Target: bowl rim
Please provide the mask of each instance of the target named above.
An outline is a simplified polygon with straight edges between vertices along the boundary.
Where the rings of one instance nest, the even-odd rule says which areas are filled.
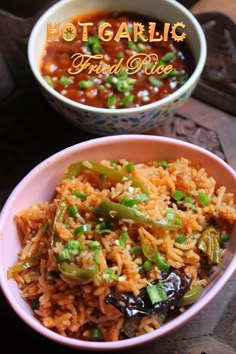
[[[166,335],[175,330],[191,319],[211,301],[223,287],[230,278],[236,269],[236,253],[234,253],[231,260],[226,268],[222,270],[221,275],[217,281],[209,287],[209,291],[186,311],[162,326],[158,330],[145,334],[141,336],[113,342],[96,342],[84,341],[77,339],[68,338],[58,334],[49,329],[42,326],[36,318],[31,319],[33,314],[25,313],[18,303],[11,292],[9,292],[8,281],[4,270],[0,266],[0,286],[9,304],[18,316],[30,327],[40,334],[53,341],[73,348],[89,350],[102,351],[126,349],[132,347],[138,346],[155,340]],[[68,157],[75,152],[89,148],[98,146],[108,142],[115,143],[128,141],[151,141],[157,143],[166,143],[188,148],[193,151],[206,155],[222,165],[236,181],[236,171],[230,165],[214,154],[206,149],[188,142],[183,141],[173,138],[152,135],[130,134],[124,135],[116,135],[96,138],[74,144],[55,153],[44,160],[37,165],[18,183],[11,193],[3,207],[0,216],[0,232],[2,235],[2,224],[3,220],[15,198],[21,190],[25,188],[33,176],[37,175],[41,171],[49,167],[66,157]]]
[[[102,108],[86,105],[67,98],[55,90],[46,83],[39,71],[38,64],[34,59],[34,46],[36,36],[46,22],[46,18],[54,13],[55,10],[61,9],[65,6],[69,5],[72,0],[61,0],[48,8],[38,19],[34,25],[30,34],[27,49],[28,62],[37,81],[44,89],[47,92],[52,96],[56,98],[60,101],[76,109],[78,109],[93,113],[97,113],[106,115],[111,114],[119,115],[120,114],[133,114],[148,110],[154,109],[158,106],[166,105],[175,100],[189,90],[193,86],[200,76],[204,68],[207,55],[207,46],[205,34],[200,24],[194,15],[183,5],[177,1],[173,0],[161,0],[169,3],[175,8],[180,10],[191,22],[196,30],[198,36],[200,49],[199,58],[193,72],[187,81],[177,90],[173,92],[168,96],[154,102],[137,107],[127,108]]]

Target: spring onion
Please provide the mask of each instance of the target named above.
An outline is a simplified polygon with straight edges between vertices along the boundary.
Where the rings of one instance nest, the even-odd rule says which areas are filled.
[[[76,205],[72,205],[72,206],[68,208],[68,215],[71,217],[75,217],[78,213],[78,209]]]
[[[87,224],[82,224],[84,225],[81,225],[74,230],[74,235],[77,236],[78,234],[82,234],[89,231],[89,228]]]
[[[198,198],[198,200],[204,207],[209,205],[210,204],[210,200],[208,196],[205,191],[199,191]]]
[[[158,252],[155,256],[154,259],[156,264],[160,271],[165,272],[169,271],[170,267],[170,264],[166,262],[165,261],[163,255]]]
[[[79,198],[82,199],[86,199],[88,195],[89,194],[79,192],[75,190],[72,191],[73,195],[74,195]]]
[[[85,89],[87,89],[93,87],[94,83],[93,80],[80,80],[78,84],[80,88]]]

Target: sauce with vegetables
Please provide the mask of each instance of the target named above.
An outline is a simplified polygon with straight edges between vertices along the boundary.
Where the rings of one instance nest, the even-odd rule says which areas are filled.
[[[193,71],[194,67],[193,55],[184,41],[178,42],[171,38],[166,41],[143,41],[141,37],[136,41],[121,38],[118,42],[113,39],[109,41],[102,40],[98,35],[98,27],[103,22],[108,22],[113,30],[118,29],[122,22],[126,23],[132,33],[133,22],[141,22],[147,30],[150,21],[157,22],[140,14],[126,12],[118,13],[97,12],[89,15],[89,21],[94,24],[88,27],[88,41],[82,41],[82,27],[78,25],[78,21],[85,23],[88,16],[76,18],[70,22],[76,26],[78,34],[73,41],[63,41],[47,43],[42,58],[40,69],[45,81],[57,91],[66,97],[82,104],[103,108],[126,108],[142,106],[164,98],[176,90],[185,83]],[[90,64],[105,67],[119,65],[119,70],[103,70],[99,72],[91,70],[91,66],[78,72],[72,70],[76,55],[84,56]],[[134,57],[133,65],[146,56],[151,59],[139,70],[127,70],[127,64],[130,58]],[[156,31],[163,31],[163,23],[158,22]],[[173,66],[172,71],[166,70],[167,66]],[[163,70],[152,70],[157,66]],[[98,56],[98,58],[91,58],[91,56]]]

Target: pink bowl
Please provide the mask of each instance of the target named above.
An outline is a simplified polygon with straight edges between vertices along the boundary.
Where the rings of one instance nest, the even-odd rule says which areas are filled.
[[[120,135],[94,139],[71,146],[53,155],[38,165],[18,184],[9,197],[0,215],[0,279],[3,292],[10,305],[19,317],[29,326],[42,335],[58,343],[68,346],[87,350],[102,351],[124,349],[143,344],[150,341],[156,340],[183,325],[207,305],[223,287],[236,269],[236,226],[234,226],[226,251],[223,268],[216,270],[200,299],[182,314],[164,325],[159,329],[141,336],[114,342],[91,342],[67,338],[60,335],[42,326],[34,316],[29,306],[21,297],[15,281],[7,279],[7,270],[16,260],[20,245],[19,236],[14,221],[15,214],[20,210],[40,201],[49,201],[53,197],[56,184],[69,164],[79,160],[95,160],[108,159],[113,160],[124,157],[128,160],[132,160],[136,162],[144,162],[148,160],[165,160],[185,157],[203,166],[211,176],[215,178],[218,184],[225,185],[228,191],[232,192],[236,199],[236,173],[227,163],[208,151],[192,144],[170,138],[145,135]]]

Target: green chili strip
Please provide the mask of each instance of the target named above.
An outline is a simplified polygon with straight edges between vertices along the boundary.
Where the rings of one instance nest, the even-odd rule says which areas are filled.
[[[201,296],[204,289],[204,287],[200,285],[198,286],[196,286],[186,292],[183,297],[179,300],[177,305],[180,306],[185,306],[190,305],[196,302],[200,296]]]
[[[75,280],[85,281],[89,280],[94,277],[97,273],[98,271],[98,267],[95,261],[89,266],[85,268],[81,268],[79,267],[74,263],[73,262],[69,263],[68,262],[63,260],[67,255],[65,254],[61,255],[62,260],[58,259],[58,254],[55,254],[56,259],[58,264],[58,267],[59,271],[69,278]],[[58,206],[54,220],[51,241],[51,245],[52,249],[54,248],[56,244],[60,239],[57,231],[56,226],[58,222],[63,222],[64,217],[66,214],[68,205],[67,204],[65,200],[61,200]]]
[[[63,263],[59,263],[58,266],[59,270],[66,276],[71,279],[78,280],[87,281],[91,279],[96,275],[98,271],[98,267],[96,263],[95,262],[89,266],[85,268],[81,268],[77,266],[73,263],[61,262]]]
[[[67,179],[68,178],[70,179],[75,177],[81,173],[83,172],[83,170],[87,169],[91,170],[100,174],[104,174],[108,177],[112,179],[120,182],[124,182],[126,180],[130,180],[135,187],[140,188],[140,189],[144,194],[149,195],[149,194],[146,188],[141,181],[131,175],[127,173],[122,173],[122,172],[118,170],[104,165],[98,162],[94,161],[80,161],[69,166],[66,173],[64,174],[63,179]]]
[[[108,200],[104,200],[98,205],[94,209],[94,213],[99,215],[102,216],[108,216],[113,218],[115,217],[132,220],[147,225],[161,227],[167,230],[175,230],[179,229],[180,226],[171,222],[169,222],[166,220],[153,221],[150,217],[138,211],[137,209],[128,207],[118,203],[112,202]]]
[[[59,203],[54,220],[52,233],[51,242],[51,247],[54,248],[56,244],[60,239],[56,228],[57,223],[59,223],[63,222],[64,217],[67,211],[67,207],[68,207],[67,203],[65,200],[61,200]]]
[[[16,274],[20,273],[22,271],[31,267],[40,257],[40,253],[38,252],[33,255],[32,256],[25,259],[16,263],[8,269],[8,273],[7,274],[9,279],[14,278]]]
[[[220,244],[220,234],[213,227],[209,227],[203,232],[198,242],[198,247],[201,251],[207,255],[210,261],[217,264],[222,265],[223,262],[221,253]]]

